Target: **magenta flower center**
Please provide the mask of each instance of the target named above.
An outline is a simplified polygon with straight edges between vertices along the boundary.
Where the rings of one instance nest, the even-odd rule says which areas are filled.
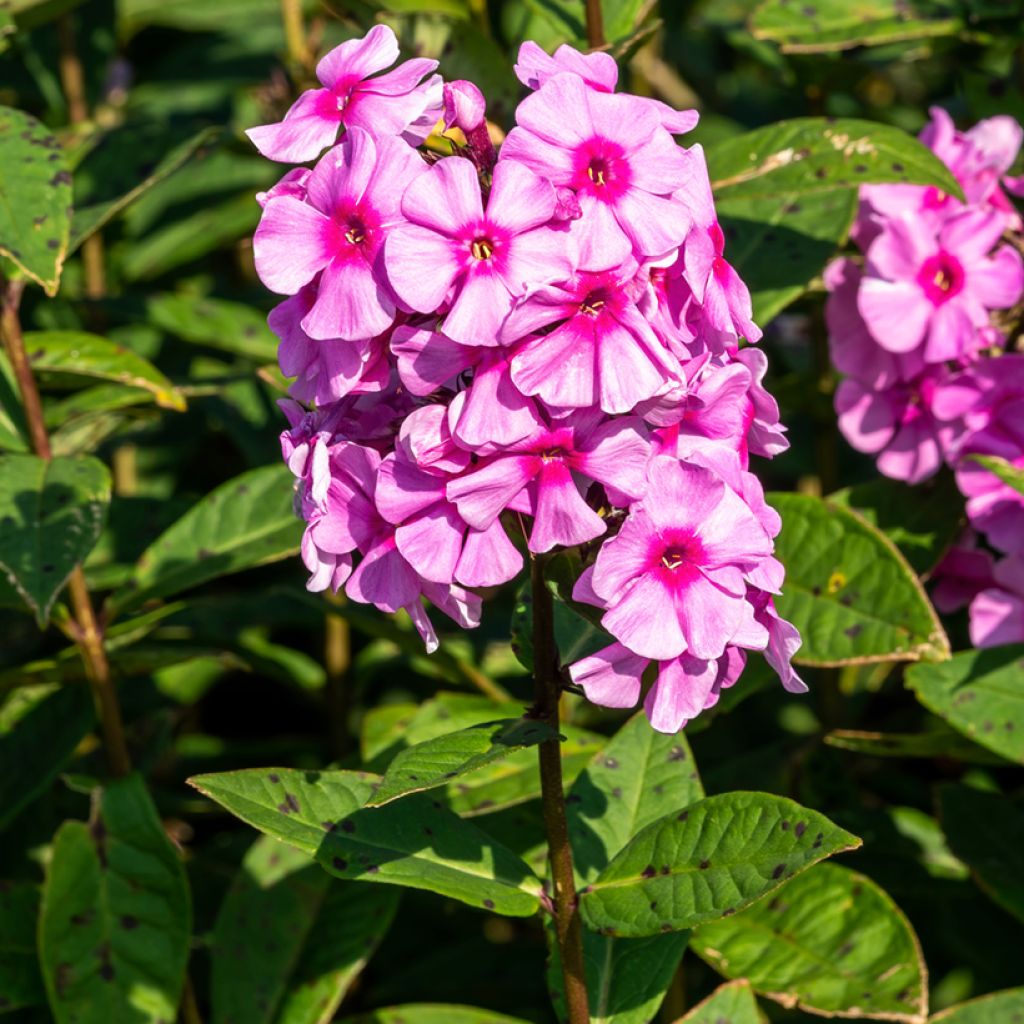
[[[579,191],[606,201],[614,201],[629,188],[632,175],[623,149],[618,143],[599,137],[595,137],[580,145],[575,154],[575,169],[573,187]]]
[[[951,197],[945,192],[933,186],[929,186],[925,191],[922,201],[922,209],[936,210],[944,208],[949,202]]]
[[[662,578],[678,584],[694,576],[703,560],[703,547],[698,537],[687,531],[679,530],[663,534],[654,538],[651,554],[652,568],[658,571]]]
[[[917,280],[926,296],[934,305],[939,306],[963,290],[965,276],[962,265],[953,255],[943,250],[925,260],[918,273]]]
[[[581,301],[579,308],[580,313],[592,317],[597,317],[605,307],[608,300],[608,296],[602,288],[591,292]]]

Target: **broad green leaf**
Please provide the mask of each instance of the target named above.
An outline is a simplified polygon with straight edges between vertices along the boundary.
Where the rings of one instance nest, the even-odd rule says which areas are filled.
[[[141,196],[173,174],[193,158],[202,158],[201,150],[221,134],[217,128],[208,127],[167,154],[157,165],[153,172],[129,191],[115,199],[81,208],[74,212],[71,225],[71,234],[68,253],[74,253],[84,241],[131,205]]]
[[[211,949],[213,1024],[244,1021],[248,1024],[315,1024],[332,1016],[344,994],[390,926],[400,895],[395,889],[332,880],[308,855],[262,835],[250,847],[221,907],[214,930]]]
[[[889,733],[849,730],[835,730],[824,737],[824,742],[831,746],[875,757],[918,758],[953,758],[970,763],[1002,763],[1003,759],[993,754],[951,729],[940,728],[933,731],[918,733]]]
[[[948,0],[816,0],[813,5],[797,6],[782,0],[765,0],[754,12],[750,24],[754,37],[778,43],[784,53],[815,53],[844,50],[852,47],[878,45],[956,35],[965,27],[960,6]]]
[[[666,735],[653,730],[642,712],[632,717],[578,776],[567,796],[567,816],[578,885],[592,882],[638,831],[672,811],[677,812],[705,796],[690,749],[683,735]],[[610,1024],[647,1024],[657,1013],[686,945],[687,934],[679,932],[642,938],[620,938],[585,930],[583,940],[591,1019]],[[549,984],[558,1006],[564,997],[561,988],[561,969],[550,938]]]
[[[389,763],[396,751],[404,746],[404,733],[419,710],[420,705],[403,702],[394,704],[388,704],[368,709],[363,716],[360,735],[360,756],[363,764],[372,765],[379,757],[384,765]]]
[[[410,1004],[375,1010],[357,1017],[344,1018],[340,1024],[527,1024],[527,1022],[492,1011],[465,1006],[445,1004]]]
[[[7,10],[14,19],[19,31],[24,32],[47,24],[60,15],[81,5],[85,0],[7,0]]]
[[[962,501],[952,473],[944,472],[929,480],[912,486],[896,480],[881,478],[839,491],[829,496],[829,501],[855,509],[865,520],[885,534],[899,549],[916,573],[921,576],[933,570],[962,527],[964,518]]]
[[[693,935],[690,946],[715,969],[729,978],[746,978],[758,993],[787,1006],[829,1016],[876,1017],[913,1024],[927,1016],[927,976],[918,940],[905,916],[882,889],[867,877],[837,865],[821,864],[787,883],[769,900],[764,900],[733,917],[701,926]]]
[[[119,384],[100,384],[79,390],[58,401],[48,402],[45,408],[45,422],[49,430],[56,432],[50,436],[53,444],[57,433],[78,427],[88,422],[92,422],[107,415],[153,402],[153,393],[136,387],[126,387]],[[172,398],[179,402],[184,401],[176,393]]]
[[[82,563],[100,536],[110,498],[110,474],[102,463],[91,457],[57,458],[47,461],[33,455],[4,454],[0,459],[0,570],[33,610],[41,627],[48,621],[52,605],[74,568]]]
[[[994,456],[976,455],[970,455],[969,458],[994,474],[999,480],[1024,496],[1024,470],[1006,459]]]
[[[975,742],[1007,759],[1024,765],[1024,644],[990,649],[961,652],[944,664],[924,664],[912,666],[906,673],[906,684],[926,707]]]
[[[43,287],[49,296],[56,294],[68,244],[72,198],[71,177],[59,142],[37,119],[21,111],[0,106],[0,255],[9,258],[29,277]]]
[[[758,1006],[749,982],[744,979],[724,984],[680,1019],[676,1024],[720,1024],[724,1021],[730,1024],[760,1024],[765,1019]]]
[[[962,785],[947,784],[939,788],[939,816],[952,852],[969,866],[978,883],[993,900],[1020,920],[1024,922],[1024,807],[1004,796]]]
[[[176,337],[188,342],[242,355],[261,362],[276,359],[278,340],[267,325],[266,316],[252,306],[204,296],[166,293],[152,296],[147,299],[147,316],[150,322]]]
[[[35,372],[52,372],[108,380],[128,387],[141,389],[151,394],[156,403],[165,408],[182,411],[187,407],[184,398],[161,371],[131,349],[96,335],[78,331],[41,331],[26,333],[24,338],[29,360]]]
[[[297,552],[302,528],[292,509],[293,479],[287,467],[274,465],[250,471],[227,482],[205,497],[157,539],[140,557],[132,581],[109,598],[109,607],[119,613],[157,597],[166,597],[218,577],[285,558]]]
[[[10,695],[0,708],[0,829],[4,828],[21,810],[49,786],[95,723],[95,711],[86,686],[23,686]]]
[[[40,897],[38,888],[35,884],[2,882],[0,886],[0,1013],[46,1004],[46,997],[39,969],[36,947],[36,933]]]
[[[580,911],[587,926],[613,935],[642,936],[688,928],[735,913],[783,884],[789,878],[829,855],[858,847],[861,841],[820,814],[783,797],[753,792],[733,792],[700,800],[683,811],[666,816],[641,830],[580,895]]]
[[[765,323],[803,292],[847,234],[856,210],[857,190],[861,184],[894,182],[936,186],[955,195],[963,195],[950,171],[931,151],[903,131],[887,125],[852,119],[801,118],[778,123],[730,138],[709,147],[707,158],[719,216],[727,243],[724,255],[743,277],[752,283],[755,319]]]
[[[769,499],[782,516],[783,528],[776,542],[776,554],[787,570],[783,593],[775,602],[780,614],[799,628],[803,643],[796,660],[804,664],[824,666],[883,661],[911,661],[949,657],[948,640],[915,574],[892,542],[853,511],[825,500],[798,494],[774,494]]]
[[[505,758],[514,751],[559,737],[549,726],[537,720],[518,718],[479,724],[440,736],[408,748],[398,754],[388,767],[380,786],[368,801],[368,806],[380,806],[407,794],[442,786]]]
[[[39,929],[40,958],[50,1006],[57,1024],[109,1024],[120,1021],[156,1022],[175,1020],[185,974],[191,929],[191,906],[184,865],[164,830],[140,776],[132,775],[96,792],[91,823],[66,821],[56,835],[45,881]]]
[[[1003,1022],[1014,1022],[1018,1019],[1024,1020],[1024,987],[989,994],[949,1008],[929,1019],[929,1024],[995,1024]]]
[[[537,911],[540,882],[521,859],[426,795],[413,794],[398,805],[362,809],[378,780],[374,775],[344,771],[304,771],[285,769],[259,769],[197,776],[189,783],[254,827],[315,857],[322,867],[341,878],[353,878],[425,889],[503,914],[526,917]]]

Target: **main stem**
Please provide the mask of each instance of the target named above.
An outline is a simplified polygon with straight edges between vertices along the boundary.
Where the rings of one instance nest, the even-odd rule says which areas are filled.
[[[103,635],[96,618],[83,571],[77,566],[69,578],[68,588],[76,622],[76,642],[84,662],[101,726],[110,772],[118,778],[131,773],[131,763],[126,744],[121,713],[112,679],[104,645]],[[27,358],[18,312],[23,286],[22,282],[2,282],[2,305],[0,309],[0,331],[19,386],[33,450],[39,457],[48,461],[52,458],[52,450],[46,429],[37,385]]]
[[[590,1024],[583,958],[582,937],[563,789],[560,741],[557,736],[538,745],[543,815],[551,868],[554,920],[570,1024]],[[544,580],[544,558],[536,555],[531,562],[535,696],[534,715],[558,733],[561,690],[554,633],[553,598]]]
[[[591,49],[603,48],[606,44],[603,23],[603,14],[601,6],[601,0],[586,0],[585,15],[588,44]]]

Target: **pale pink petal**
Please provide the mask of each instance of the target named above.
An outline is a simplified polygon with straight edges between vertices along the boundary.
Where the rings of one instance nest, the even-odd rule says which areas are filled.
[[[549,142],[522,128],[513,128],[501,146],[501,159],[520,163],[546,178],[554,185],[568,186],[574,179],[575,167],[571,150],[555,142]]]
[[[355,602],[375,605],[379,610],[392,613],[417,601],[421,590],[417,575],[397,549],[393,537],[376,545],[367,552],[348,580],[345,593]]]
[[[639,189],[628,189],[615,203],[614,212],[619,225],[630,240],[636,252],[650,258],[661,258],[671,253],[683,244],[690,226],[690,217],[684,206],[667,197],[652,195]]]
[[[557,545],[572,546],[592,539],[607,531],[605,522],[583,499],[568,467],[563,462],[554,461],[543,464],[536,482],[537,492],[534,521],[529,540],[529,549],[535,553],[542,553]]]
[[[483,220],[483,209],[479,182],[475,166],[467,159],[442,159],[421,175],[406,189],[401,205],[402,212],[411,221],[441,234],[454,236],[462,226],[478,223]],[[426,262],[422,267],[430,267]]]
[[[716,659],[723,655],[727,643],[739,628],[743,619],[743,599],[725,592],[709,580],[698,576],[686,585],[677,587],[674,595],[677,612],[689,652],[697,658]]]
[[[627,708],[635,706],[640,696],[642,674],[649,660],[633,653],[618,642],[570,665],[569,670],[571,679],[583,689],[588,700],[601,706],[617,708]]]
[[[588,325],[571,321],[551,334],[540,336],[529,342],[513,357],[511,364],[512,381],[524,395],[539,395],[549,406],[569,408],[585,408],[594,405],[597,399],[595,372],[596,349],[592,330],[587,329]]]
[[[254,256],[257,273],[264,285],[272,291],[282,294],[294,294],[331,260],[334,250],[335,227],[330,220],[312,207],[290,196],[283,196],[267,203],[253,239]]]
[[[469,345],[494,346],[498,344],[499,328],[512,307],[512,297],[500,276],[489,269],[471,268],[458,287],[457,294],[444,320],[443,328],[445,333],[455,341]]]
[[[455,577],[463,586],[476,587],[496,586],[515,578],[523,568],[523,559],[521,553],[509,539],[500,521],[496,520],[485,531],[469,529],[466,535],[462,553],[455,570]]]
[[[929,320],[934,308],[924,295],[917,284],[909,281],[888,281],[866,276],[862,281],[858,302],[858,308],[872,336],[878,344],[888,351],[896,353],[907,353],[918,347],[922,341]]]
[[[378,471],[374,494],[374,499],[377,509],[388,522],[398,525],[410,518],[421,514],[436,503],[445,503],[445,479],[432,475],[392,453],[383,460]]]
[[[640,341],[637,336],[618,323],[608,318],[598,341],[599,404],[604,411],[612,414],[630,412],[641,402],[650,398],[664,388],[671,378],[669,367],[675,360],[661,349],[660,341],[653,337],[646,343]]]
[[[399,46],[395,33],[387,25],[377,24],[363,37],[345,41],[327,53],[317,64],[316,73],[319,80],[329,88],[345,78],[361,79],[390,66],[399,58]]]
[[[642,505],[657,529],[688,527],[700,530],[711,521],[726,492],[725,484],[713,473],[702,467],[685,465],[670,457],[659,456],[651,460],[648,469],[649,486]]]
[[[644,705],[647,716],[653,728],[663,733],[674,734],[704,710],[712,693],[719,671],[718,662],[701,660],[684,654],[676,658],[659,662],[658,676],[645,697]]]
[[[352,340],[370,338],[382,333],[393,323],[395,312],[395,306],[387,289],[383,287],[367,264],[358,258],[330,263],[321,276],[315,303],[302,322],[302,327],[312,338]]]
[[[632,651],[647,658],[665,660],[678,657],[687,650],[687,641],[682,629],[671,590],[660,580],[655,571],[642,574],[617,600],[615,605],[601,618],[604,628]]]
[[[517,124],[544,140],[562,147],[574,146],[588,139],[593,133],[594,128],[587,100],[590,92],[582,79],[573,74],[560,74],[553,77],[537,91],[523,100],[516,111]]]
[[[587,585],[591,588],[596,599],[588,600],[587,596],[579,596],[574,589],[574,598],[601,606],[616,603],[634,579],[647,571],[650,566],[655,530],[654,525],[644,509],[638,506],[630,514],[616,535],[603,543],[592,571],[587,577]],[[585,577],[581,576],[578,587]]]
[[[867,253],[867,268],[869,276],[877,276],[891,280],[914,280],[923,262],[937,250],[937,244],[933,232],[923,223],[908,216],[894,218],[888,222],[886,228],[871,244]]]
[[[556,200],[555,193],[550,181],[540,177],[524,165],[508,159],[500,159],[494,169],[492,186],[487,208],[487,218],[493,224],[512,233],[520,233],[545,224],[550,221],[554,212]]]
[[[487,529],[507,506],[511,500],[534,476],[534,460],[528,457],[513,456],[497,458],[480,466],[447,484],[447,498],[458,506],[460,515],[474,528],[482,530]]]
[[[281,122],[258,126],[249,129],[245,132],[262,156],[272,160],[288,163],[304,162],[315,158],[326,148],[335,142],[341,122],[340,113],[329,110],[334,97],[326,90],[311,90],[301,95]]]
[[[986,308],[1002,309],[1011,307],[1019,301],[1024,290],[1024,263],[1019,252],[1007,245],[996,251],[991,258],[983,260],[971,268],[969,287]]]
[[[549,283],[557,284],[567,281],[574,271],[577,253],[575,243],[571,233],[564,230],[545,227],[540,227],[515,236],[510,239],[502,261],[498,265],[498,270],[512,295],[519,296],[536,286]]]
[[[608,421],[598,427],[578,449],[577,455],[570,460],[570,464],[594,480],[610,486],[635,500],[643,496],[647,486],[646,469],[651,456],[651,444],[637,429],[637,425],[626,420],[619,419]]]
[[[940,236],[944,248],[953,253],[962,264],[970,264],[982,259],[989,253],[1002,236],[1006,223],[1006,217],[997,211],[978,209],[969,209],[945,221]]]
[[[359,202],[371,181],[377,162],[377,148],[373,137],[361,128],[352,128],[347,131],[341,143],[322,157],[311,172],[305,183],[309,203],[328,215],[347,204],[353,205]]]
[[[396,227],[384,242],[384,260],[388,281],[401,301],[411,308],[424,313],[432,313],[439,308],[463,268],[454,251],[454,243],[444,236],[426,228],[410,224]],[[424,267],[431,268],[429,273],[424,272]]]
[[[847,442],[858,451],[873,454],[882,450],[891,440],[895,432],[897,415],[888,393],[873,391],[854,379],[849,378],[841,382],[836,392],[835,401],[839,427]]]
[[[1024,642],[1024,598],[1000,589],[989,589],[981,592],[972,601],[970,607],[970,635],[972,643],[977,647],[990,647]]]
[[[503,359],[490,365],[482,364],[475,371],[471,387],[456,398],[461,401],[457,410],[452,406],[449,417],[455,437],[466,446],[474,448],[487,443],[506,445],[519,441],[534,432],[539,422],[536,406],[532,399],[522,395],[512,382],[508,365]]]
[[[458,344],[445,336],[426,327],[417,327],[402,325],[395,330],[391,337],[390,348],[397,360],[399,374],[405,387],[414,395],[425,396],[430,394],[472,365],[477,357],[473,348]]]
[[[417,516],[397,528],[395,538],[398,549],[417,573],[426,580],[439,583],[452,583],[462,550],[462,542],[466,527],[453,506],[443,501],[435,504]]]

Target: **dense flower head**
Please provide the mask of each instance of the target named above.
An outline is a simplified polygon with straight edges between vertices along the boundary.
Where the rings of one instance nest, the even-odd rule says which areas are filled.
[[[1024,355],[1020,351],[1024,299],[1024,224],[1009,195],[1022,195],[1021,180],[1006,174],[1018,155],[1024,132],[1011,117],[992,117],[961,133],[946,112],[936,107],[920,138],[947,164],[963,191],[963,200],[929,186],[877,185],[862,187],[857,220],[851,235],[863,256],[838,258],[826,269],[826,320],[833,363],[844,376],[834,395],[840,429],[853,448],[875,456],[881,473],[914,484],[948,466],[955,474],[973,532],[951,550],[937,570],[935,597],[940,609],[948,612],[969,604],[972,638],[981,647],[1024,635],[1020,595],[1024,585],[1024,496],[978,460],[979,455],[995,457],[1018,469],[1024,467]],[[994,571],[993,555],[981,543],[1007,555]]]
[[[258,198],[264,211],[254,241],[256,270],[267,287],[285,297],[270,315],[284,375],[293,378],[281,451],[296,480],[296,510],[306,524],[301,550],[312,591],[343,588],[351,600],[409,614],[430,650],[438,644],[425,601],[465,628],[479,623],[483,602],[473,588],[499,587],[520,575],[526,559],[577,546],[586,561],[574,598],[596,608],[611,643],[567,670],[592,701],[628,707],[640,700],[646,666],[659,663],[644,703],[654,727],[675,732],[740,678],[749,652],[759,652],[794,693],[806,688],[790,666],[800,637],[774,610],[784,573],[772,552],[780,524],[750,468],[751,455],[771,457],[788,447],[776,404],[763,384],[768,359],[749,345],[760,340],[747,287],[727,260],[702,150],[676,141],[698,118],[654,100],[615,92],[619,72],[612,57],[560,47],[552,57],[531,42],[523,45],[515,71],[530,90],[502,147],[495,152],[486,120],[486,98],[472,82],[441,83],[431,62],[413,60],[383,74],[399,57],[393,35],[380,27],[328,54],[317,68],[323,88],[301,96],[283,122],[250,132],[259,149],[276,160],[317,160],[311,168],[294,168]],[[450,157],[416,148],[431,128],[448,131]]]

